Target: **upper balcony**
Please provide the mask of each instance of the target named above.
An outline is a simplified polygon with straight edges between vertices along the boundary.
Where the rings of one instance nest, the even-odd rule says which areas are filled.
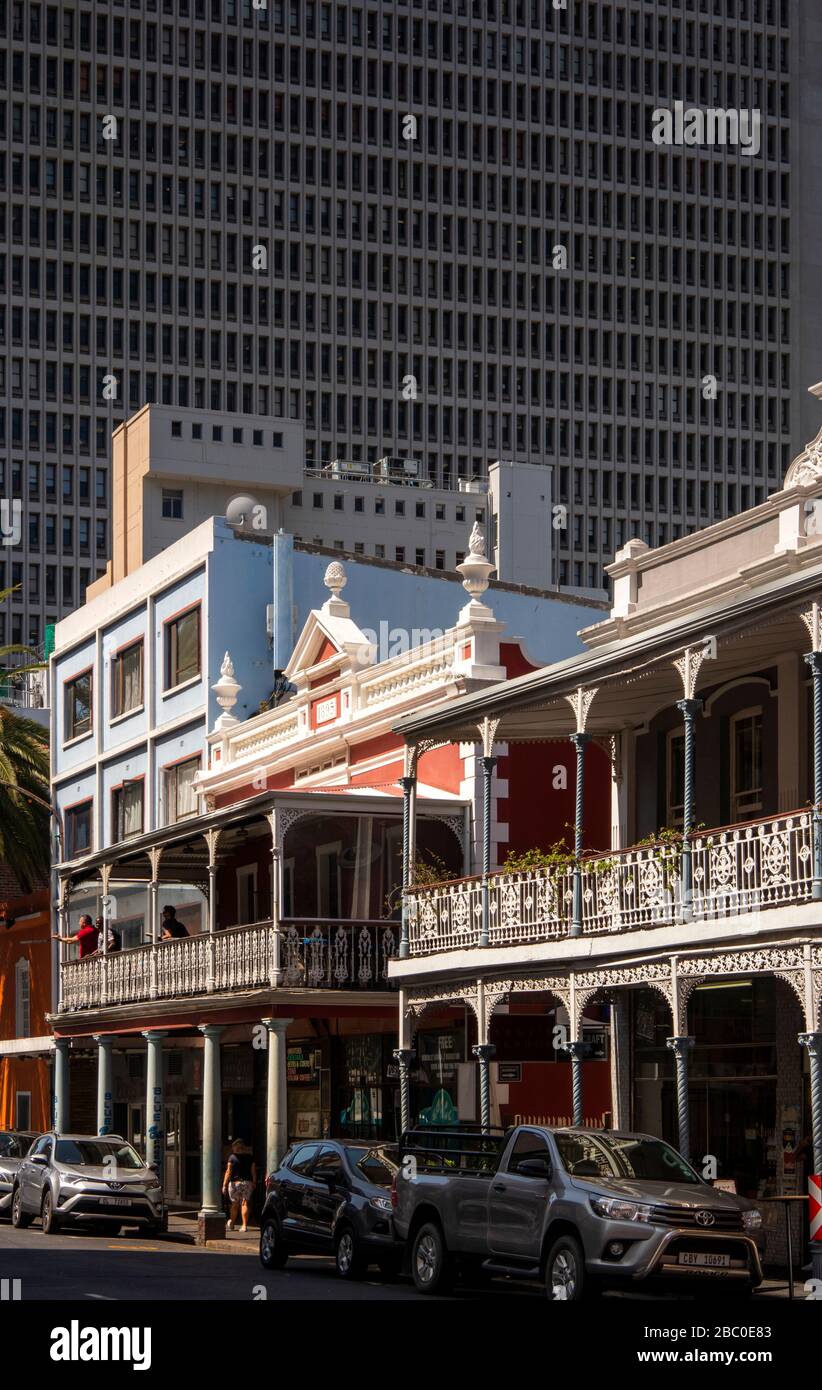
[[[76,945],[64,942],[60,971],[59,1014],[160,1001],[185,1001],[205,997],[236,1003],[243,994],[278,989],[296,995],[383,993],[393,989],[388,964],[399,950],[402,828],[400,799],[366,789],[344,788],[322,795],[268,792],[235,806],[189,818],[161,830],[134,836],[59,867],[61,936],[73,936],[83,916],[103,917],[117,934],[119,950],[101,949],[79,960]],[[421,845],[454,874],[463,862],[457,819],[444,815],[449,803],[424,803],[419,828]],[[187,934],[163,939],[163,910],[171,906]]]
[[[216,993],[273,987],[369,991],[389,989],[388,962],[395,955],[398,942],[397,924],[386,921],[282,921],[278,927],[270,920],[227,928],[212,933],[200,932],[183,938],[145,943],[110,953],[98,952],[81,960],[67,961],[62,964],[60,1012],[167,999],[184,999]]]
[[[640,928],[674,927],[683,921],[705,922],[811,901],[813,885],[813,814],[806,807],[793,813],[697,833],[691,840],[691,891],[682,896],[682,840],[648,845],[525,871],[492,873],[485,884],[481,876],[407,891],[409,955],[416,957],[483,946],[485,913],[489,948],[553,941],[574,936],[625,935]],[[581,886],[581,932],[575,931],[574,880],[577,871]]]

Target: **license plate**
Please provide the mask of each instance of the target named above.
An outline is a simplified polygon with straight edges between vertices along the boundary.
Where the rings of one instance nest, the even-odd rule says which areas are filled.
[[[715,1268],[729,1268],[731,1264],[731,1257],[726,1254],[699,1252],[685,1252],[679,1252],[678,1261],[679,1265]]]
[[[116,1206],[120,1207],[131,1206],[131,1199],[127,1197],[118,1197],[102,1196],[99,1200],[101,1205]]]

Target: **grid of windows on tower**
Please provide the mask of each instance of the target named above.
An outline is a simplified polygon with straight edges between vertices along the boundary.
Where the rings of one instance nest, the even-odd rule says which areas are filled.
[[[555,465],[555,500],[568,506],[568,526],[556,534],[560,583],[603,587],[603,566],[632,534],[657,545],[762,500],[781,483],[797,433],[794,412],[803,381],[800,269],[789,266],[803,153],[791,147],[789,88],[801,45],[787,0],[674,0],[631,8],[606,0],[556,10],[550,0],[424,0],[379,4],[273,3],[256,10],[249,0],[118,0],[109,5],[0,2],[0,496],[22,502],[22,537],[0,562],[0,582],[21,584],[0,614],[0,641],[42,642],[45,625],[77,605],[108,558],[111,430],[146,402],[304,420],[307,462],[415,455],[438,486],[483,476],[496,457]],[[653,108],[678,101],[762,110],[762,148],[756,160],[739,147],[657,148],[648,137]],[[720,383],[716,400],[701,390],[708,375]]]

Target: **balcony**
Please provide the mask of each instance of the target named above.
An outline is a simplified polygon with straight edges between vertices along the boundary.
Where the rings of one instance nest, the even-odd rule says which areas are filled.
[[[700,832],[691,839],[692,888],[690,894],[689,921],[712,920],[809,901],[812,896],[813,860],[813,817],[808,808],[774,818]],[[587,856],[580,862],[582,936],[625,933],[635,929],[672,926],[683,920],[681,877],[682,846],[678,843],[658,843],[603,855]],[[490,948],[543,942],[572,936],[575,867],[572,863],[520,872],[491,874],[487,887],[488,941]],[[486,890],[480,877],[414,890],[407,895],[409,946],[411,957],[480,946]]]
[[[327,923],[294,919],[282,922],[278,931],[270,920],[143,945],[108,954],[101,953],[62,964],[60,1013],[160,999],[179,999],[250,989],[275,987],[279,972],[280,987],[341,990],[388,990],[388,964],[398,946],[398,925],[389,921],[338,921]]]

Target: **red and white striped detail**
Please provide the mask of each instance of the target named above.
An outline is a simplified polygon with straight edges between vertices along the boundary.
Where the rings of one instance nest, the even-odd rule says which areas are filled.
[[[810,1240],[822,1240],[822,1175],[810,1175],[808,1179],[809,1204]]]

